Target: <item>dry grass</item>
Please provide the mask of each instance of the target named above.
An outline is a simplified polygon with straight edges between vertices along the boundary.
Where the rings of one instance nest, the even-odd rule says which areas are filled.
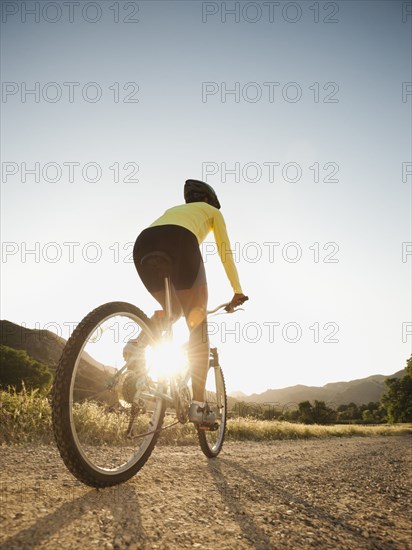
[[[49,443],[53,439],[52,430],[51,410],[48,398],[39,394],[37,389],[26,390],[24,386],[20,392],[16,392],[15,390],[7,391],[0,390],[0,444],[32,442]]]
[[[266,441],[284,439],[299,439],[356,436],[382,436],[412,434],[411,424],[385,425],[309,425],[277,421],[266,421],[249,418],[229,419],[227,426],[226,441]],[[0,444],[17,444],[34,442],[43,443],[53,442],[50,402],[48,397],[40,395],[37,390],[28,390],[24,389],[20,392],[12,392],[0,391]],[[108,443],[120,443],[126,430],[127,418],[119,410],[101,415],[101,407],[95,404],[81,404],[75,412],[77,426],[81,426],[82,438],[93,442],[94,436],[98,432],[100,443],[103,439]],[[196,432],[192,424],[178,424],[162,432],[159,443],[166,445],[188,445],[197,443]],[[165,416],[164,427],[175,421],[174,416]]]
[[[118,411],[106,412],[102,416],[102,407],[95,403],[84,403],[76,405],[73,411],[73,416],[78,435],[81,441],[86,441],[92,444],[96,443],[99,444],[119,444],[124,438],[124,434],[127,430],[128,425],[126,416]]]
[[[227,428],[228,440],[239,441],[244,440],[261,441],[287,439],[323,438],[332,437],[363,436],[382,436],[412,434],[412,428],[411,424],[383,425],[309,425],[298,423],[292,423],[284,421],[274,421],[257,420],[250,418],[240,418],[229,420]]]

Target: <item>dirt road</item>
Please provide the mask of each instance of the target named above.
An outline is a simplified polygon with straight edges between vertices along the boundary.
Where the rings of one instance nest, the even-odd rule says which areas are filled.
[[[94,490],[79,483],[66,471],[55,447],[0,447],[0,550],[21,548],[64,549],[179,549],[184,548],[217,549],[340,548],[344,549],[367,548],[412,549],[410,504],[412,441],[409,437],[379,437],[257,443],[226,443],[219,459],[207,460],[198,447],[157,447],[145,467],[129,482],[117,488]]]

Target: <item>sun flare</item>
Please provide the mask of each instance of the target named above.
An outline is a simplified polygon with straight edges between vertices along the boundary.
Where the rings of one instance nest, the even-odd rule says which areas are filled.
[[[184,372],[187,368],[188,364],[187,353],[185,347],[170,340],[161,342],[155,346],[147,349],[146,354],[147,367],[151,377],[158,379],[163,379]]]

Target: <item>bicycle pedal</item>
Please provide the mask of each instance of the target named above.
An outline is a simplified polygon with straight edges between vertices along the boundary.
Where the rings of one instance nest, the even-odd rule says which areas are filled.
[[[216,421],[215,423],[211,425],[207,424],[198,424],[197,426],[198,430],[207,431],[216,431],[219,429],[219,425]]]

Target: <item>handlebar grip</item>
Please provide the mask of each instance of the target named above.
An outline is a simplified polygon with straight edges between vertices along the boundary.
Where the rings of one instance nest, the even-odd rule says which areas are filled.
[[[230,312],[234,311],[235,308],[229,304],[224,308],[225,310],[225,311],[229,313]],[[241,305],[248,300],[249,300],[249,298],[248,296],[244,296],[244,297],[239,305]],[[238,307],[237,305],[236,307]]]

